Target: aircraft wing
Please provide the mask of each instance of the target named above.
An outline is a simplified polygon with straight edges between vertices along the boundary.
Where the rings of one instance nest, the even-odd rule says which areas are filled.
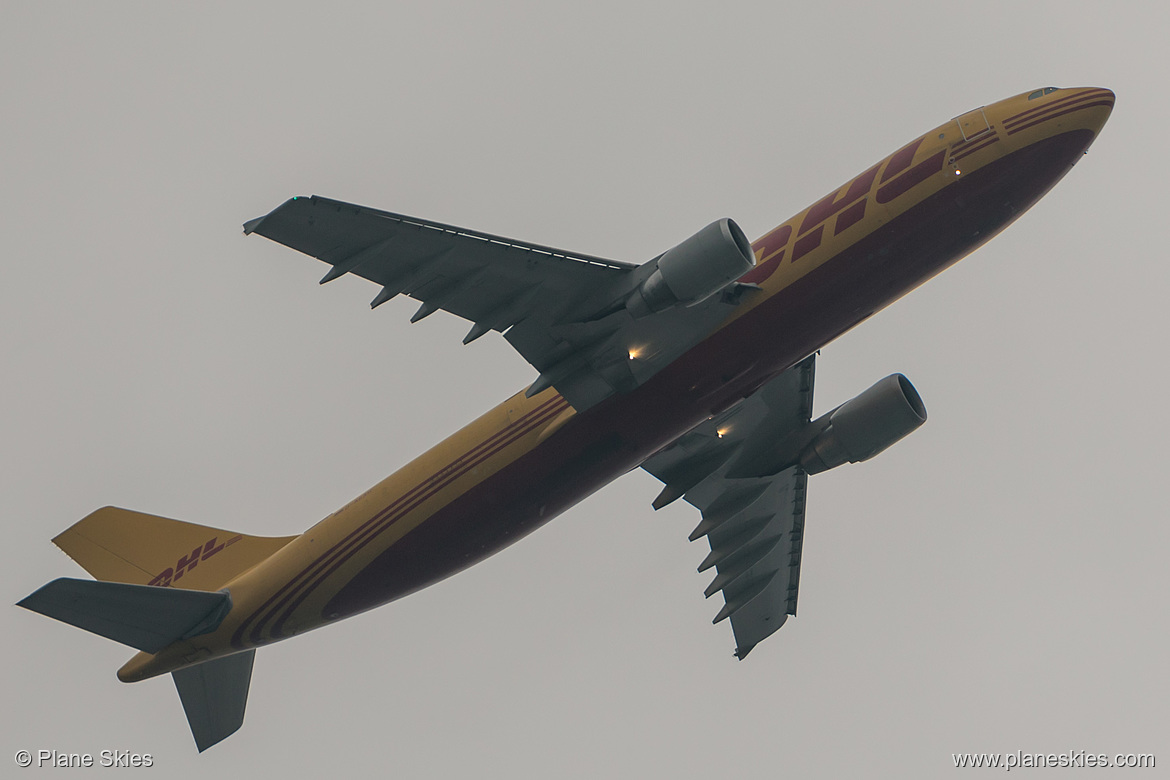
[[[758,475],[753,469],[768,451],[799,435],[811,418],[815,355],[774,378],[740,404],[700,425],[645,461],[642,467],[667,485],[654,503],[656,510],[679,497],[701,510],[702,520],[689,537],[694,541],[706,535],[711,550],[698,569],[717,572],[704,594],[709,597],[722,590],[724,603],[714,620],[715,624],[729,617],[737,644],[736,655],[742,660],[755,645],[781,627],[789,615],[796,614],[801,557],[807,476],[798,464],[771,474]]]
[[[543,305],[528,298],[545,298],[544,308],[564,308],[566,300],[579,300],[610,279],[632,269],[632,265],[526,243],[406,216],[314,196],[292,198],[269,214],[245,224],[245,233],[257,233],[328,263],[333,266],[321,280],[322,284],[350,272],[383,286],[371,305],[375,307],[402,292],[423,302],[415,321],[441,308],[489,329],[502,331]],[[486,331],[476,327],[469,335],[468,341]]]
[[[679,308],[635,319],[621,305],[643,267],[513,240],[434,222],[313,196],[292,198],[265,216],[244,223],[245,234],[257,233],[330,264],[322,284],[350,272],[382,286],[371,304],[372,308],[402,293],[422,302],[410,321],[414,323],[440,308],[473,322],[464,344],[492,330],[505,333],[505,338],[541,374],[529,389],[529,396],[552,385],[580,412],[614,393],[632,390],[703,337],[739,303],[736,295],[714,296],[698,305]]]

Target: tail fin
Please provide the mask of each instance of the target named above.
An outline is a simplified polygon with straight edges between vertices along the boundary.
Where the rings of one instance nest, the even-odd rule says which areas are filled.
[[[53,539],[54,543],[98,580],[141,585],[169,586],[189,590],[215,591],[236,576],[266,559],[297,537],[256,537],[113,507],[105,507],[90,514]]]
[[[21,606],[154,655],[174,642],[214,631],[231,610],[231,594],[221,588],[238,575],[264,561],[297,537],[255,537],[107,506],[90,514],[52,540],[97,580],[56,579],[19,602]],[[255,653],[252,649],[172,672],[190,726],[200,753],[232,734],[242,725]]]
[[[215,659],[201,664],[176,671],[172,674],[199,752],[203,751],[234,733],[242,725],[253,665],[255,650],[248,651]]]

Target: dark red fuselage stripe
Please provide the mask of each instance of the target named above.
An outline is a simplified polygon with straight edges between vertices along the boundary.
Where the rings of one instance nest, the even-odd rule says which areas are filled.
[[[251,632],[252,641],[259,641],[262,629],[288,601],[306,586],[307,580],[317,574],[322,568],[339,565],[349,558],[382,530],[380,526],[390,514],[426,490],[423,500],[481,462],[495,450],[485,453],[485,447],[496,445],[505,446],[566,408],[563,399],[555,398],[494,435],[452,463],[432,475],[373,516],[303,570],[249,618],[249,621],[260,619]],[[460,466],[457,470],[451,470],[454,465]],[[238,630],[236,635],[242,637],[242,632]],[[317,586],[314,582],[309,589]],[[267,609],[267,613],[259,617]]]
[[[960,141],[954,144],[950,150],[952,154],[958,153],[964,151],[971,145],[981,143],[990,137],[998,135],[993,126],[989,131],[985,131],[969,139]]]
[[[275,638],[281,638],[283,625],[299,605],[328,577],[379,535],[411,511],[480,463],[486,460],[567,408],[566,402],[563,407],[554,407],[526,424],[524,428],[514,430],[512,435],[503,440],[498,441],[492,449],[481,453],[474,461],[468,462],[460,471],[451,473],[442,481],[435,484],[424,494],[416,496],[408,505],[400,506],[388,516],[385,509],[381,514],[385,518],[366,537],[344,555],[337,558],[306,587],[286,608],[273,627],[272,632]],[[269,620],[279,608],[277,604],[264,619]]]
[[[1059,102],[1027,116],[1014,120],[1009,120],[1004,123],[1005,130],[1010,134],[1018,130],[1023,126],[1033,126],[1037,121],[1063,111],[1074,106],[1089,102],[1110,99],[1103,93],[1092,93]]]
[[[1089,89],[1063,98],[1046,105],[1042,105],[1017,114],[1004,120],[1005,129],[1010,125],[1024,121],[1036,114],[1045,112],[1065,106],[1072,102],[1084,99],[1100,97],[1109,94],[1109,90],[1101,89]]]
[[[272,606],[253,628],[251,635],[252,641],[259,641],[262,629],[291,599],[295,599],[294,606],[302,602],[320,583],[326,576],[349,559],[385,529],[403,515],[498,451],[565,409],[568,405],[550,402],[540,408],[544,411],[531,413],[516,424],[505,429],[475,448],[476,457],[469,461],[467,453],[455,462],[463,461],[457,471],[448,466],[436,473],[385,508],[347,537],[343,544],[335,547],[336,551],[326,559],[319,558],[314,565],[298,574],[299,584]],[[281,618],[282,624],[292,610],[291,606]],[[483,450],[490,445],[491,450]]]
[[[297,585],[301,579],[312,574],[314,569],[321,565],[328,563],[327,559],[343,550],[358,536],[402,502],[408,500],[419,491],[426,489],[429,484],[494,444],[499,440],[514,433],[518,427],[527,426],[539,415],[543,419],[552,406],[556,412],[569,407],[562,397],[557,396],[546,402],[515,422],[507,426],[417,485],[390,505],[376,514],[322,554],[281,588],[242,623],[233,637],[233,644],[239,646],[248,625],[287,591]]]
[[[1111,107],[1114,105],[1114,101],[1110,99],[1104,100],[1093,100],[1092,102],[1080,103],[1053,114],[1044,115],[1028,123],[1014,128],[1008,131],[1008,136],[1043,123],[1060,116],[1094,107],[1102,106]]]
[[[998,136],[993,136],[984,142],[964,150],[959,154],[955,155],[952,159],[953,162],[957,162],[965,157],[978,151],[999,141]]]

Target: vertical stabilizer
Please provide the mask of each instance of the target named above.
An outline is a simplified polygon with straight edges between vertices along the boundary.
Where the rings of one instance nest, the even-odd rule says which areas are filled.
[[[176,671],[172,674],[199,752],[203,751],[234,733],[242,725],[250,683],[255,651],[249,650]]]
[[[296,537],[257,537],[114,507],[105,507],[90,514],[56,537],[52,541],[98,580],[206,591],[217,591],[231,579],[268,558]]]

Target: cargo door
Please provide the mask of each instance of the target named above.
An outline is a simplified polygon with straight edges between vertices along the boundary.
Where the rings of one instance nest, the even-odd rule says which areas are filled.
[[[964,142],[972,140],[992,132],[983,107],[979,107],[956,118],[960,133]]]

